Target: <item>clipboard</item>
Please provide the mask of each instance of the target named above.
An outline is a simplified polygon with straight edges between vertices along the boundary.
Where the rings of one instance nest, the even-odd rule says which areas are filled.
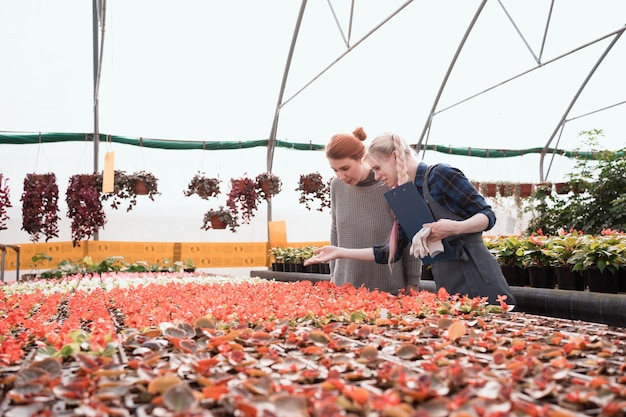
[[[407,236],[411,239],[422,227],[423,223],[430,223],[435,221],[428,205],[417,189],[414,183],[408,182],[386,192],[383,194]],[[434,257],[428,256],[421,258],[423,264],[430,264],[442,261],[456,259],[456,253],[444,238],[442,242],[445,251]]]

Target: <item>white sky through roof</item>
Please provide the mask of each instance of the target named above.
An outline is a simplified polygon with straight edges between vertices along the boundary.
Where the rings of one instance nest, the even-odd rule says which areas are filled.
[[[137,137],[200,141],[268,139],[288,52],[301,3],[297,1],[218,1],[107,0],[106,9],[99,120],[100,133]],[[363,126],[370,137],[390,129],[414,144],[419,139],[449,64],[480,2],[463,0],[413,1],[320,76],[321,72],[406,2],[356,0],[351,28],[349,24],[352,1],[308,1],[287,80],[284,99],[290,99],[280,110],[277,138],[295,142],[326,143],[332,134]],[[609,37],[553,62],[558,57],[620,29],[626,24],[626,3],[622,1],[555,1],[548,30],[542,47],[551,1],[487,1],[454,66],[436,109],[440,111],[524,72],[529,73],[435,115],[426,139],[428,144],[515,149],[544,146],[593,66],[614,37]],[[64,1],[23,0],[0,3],[0,132],[93,132],[92,1],[79,0]],[[228,178],[265,171],[265,149],[205,152],[153,150],[107,143],[101,145],[101,155],[110,150],[116,151],[116,168],[128,171],[146,169],[156,173],[165,192],[159,201],[167,210],[184,205],[179,230],[169,230],[164,240],[205,240],[208,234],[198,228],[207,203],[180,197],[189,179],[200,169]],[[21,184],[26,172],[55,171],[62,195],[69,175],[91,169],[92,150],[84,143],[42,145],[0,145],[0,171],[12,181],[12,221],[18,221]],[[626,38],[621,37],[607,55],[572,108],[567,118],[577,117],[626,100]],[[293,202],[298,175],[313,171],[332,176],[322,152],[300,152],[277,149],[273,169],[286,183],[273,206],[274,218],[314,219],[324,224],[328,214],[308,212]],[[427,151],[425,160],[447,162],[461,168],[469,178],[481,180],[538,181],[539,158],[535,155],[499,160],[452,156]],[[581,130],[604,129],[607,149],[623,148],[626,135],[626,106],[619,106],[568,122],[550,146],[568,149],[578,147]],[[144,231],[142,220],[160,216],[154,202],[139,202],[136,213],[112,213],[100,239],[114,239],[119,223],[133,221],[141,231],[125,240],[156,238],[163,231]],[[235,235],[225,234],[224,239],[251,240],[266,232],[262,220]],[[572,164],[559,156],[554,160],[548,180],[560,180]],[[318,226],[291,240],[324,240],[329,235],[324,226]],[[2,241],[27,241],[26,233],[3,231]],[[544,65],[535,70],[537,56]]]

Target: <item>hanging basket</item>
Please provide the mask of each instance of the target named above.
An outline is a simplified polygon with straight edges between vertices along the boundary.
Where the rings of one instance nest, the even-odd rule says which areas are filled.
[[[519,195],[521,198],[525,198],[531,196],[532,194],[533,184],[531,183],[521,183],[517,186],[519,186]]]
[[[489,197],[491,198],[496,196],[497,186],[497,184],[492,182],[482,182],[484,183],[479,183],[479,191],[483,196],[484,197]]]
[[[569,192],[569,187],[567,183],[565,182],[556,182],[558,183],[554,183],[554,188],[556,193],[561,195],[566,194]]]
[[[135,194],[138,195],[147,195],[149,194],[149,190],[147,186],[144,182],[140,180],[136,180],[135,183]]]
[[[220,220],[218,215],[214,215],[216,216],[212,216],[210,220],[211,224],[211,227],[214,229],[226,229],[227,225],[228,224]]]

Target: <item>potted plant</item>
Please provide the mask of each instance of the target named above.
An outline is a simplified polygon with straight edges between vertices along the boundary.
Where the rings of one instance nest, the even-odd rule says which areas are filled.
[[[572,265],[568,262],[575,252],[579,247],[581,241],[582,233],[575,230],[566,233],[561,230],[559,234],[551,238],[551,249],[554,256],[553,264],[554,266],[557,288],[567,290],[572,290],[583,291],[585,288],[584,278],[581,271],[572,271]]]
[[[8,179],[4,178],[2,173],[0,173],[0,230],[6,230],[7,228],[6,222],[9,218],[7,214],[7,208],[13,207],[10,201],[10,189],[7,183]]]
[[[311,210],[311,203],[318,199],[320,206],[315,210],[322,211],[326,207],[330,208],[330,180],[326,183],[319,172],[314,172],[312,173],[300,175],[298,186],[295,190],[300,192],[299,202],[304,205],[309,210]]]
[[[523,286],[527,284],[528,280],[528,272],[523,262],[524,249],[523,249],[520,237],[511,235],[500,236],[489,239],[485,236],[483,239],[490,252],[492,253],[498,262],[505,277],[509,285],[514,286]]]
[[[499,196],[503,198],[506,197],[510,197],[514,195],[514,189],[515,187],[513,183],[506,181],[501,181],[497,183],[498,192]]]
[[[42,263],[47,262],[49,263],[53,258],[49,255],[43,252],[39,252],[34,254],[31,258],[32,263],[31,266],[31,272],[28,274],[22,274],[21,279],[26,281],[35,279],[39,278],[40,274],[40,268]]]
[[[480,193],[485,197],[494,197],[496,196],[497,184],[493,182],[481,182],[480,185]]]
[[[529,274],[529,279],[531,287],[546,288],[554,288],[556,284],[553,267],[554,257],[549,240],[539,232],[538,234],[532,234],[522,241],[523,257],[522,261],[528,270]]]
[[[106,201],[111,200],[111,208],[118,209],[122,199],[123,200],[130,199],[131,196],[129,191],[127,175],[125,171],[115,170],[113,178],[114,180],[113,191],[108,193],[102,192],[101,197],[101,201]],[[103,189],[103,177],[100,173],[97,177],[97,188],[102,191]],[[129,204],[127,211],[131,210],[134,204]],[[130,186],[134,188],[134,183]]]
[[[226,206],[234,213],[238,213],[237,217],[241,216],[241,221],[245,224],[249,223],[251,219],[254,215],[260,201],[260,197],[257,191],[255,180],[245,176],[231,179],[231,184]]]
[[[195,272],[196,268],[195,264],[192,258],[188,258],[187,262],[184,264],[183,269],[184,272],[190,272],[188,273]]]
[[[572,266],[572,270],[577,271],[581,271],[586,275],[589,291],[595,292],[614,293],[618,293],[618,274],[620,267],[624,264],[625,260],[623,255],[626,248],[623,237],[611,235],[607,236],[600,236],[584,235],[581,239],[579,247],[573,251],[573,254],[568,261]]]
[[[106,224],[106,215],[103,209],[100,197],[100,192],[97,185],[98,181],[98,174],[77,174],[70,177],[68,187],[66,193],[66,200],[68,208],[67,216],[71,219],[71,229],[72,243],[74,247],[80,246],[80,241],[84,239],[88,239]]]
[[[258,175],[255,179],[258,193],[261,198],[268,200],[279,193],[282,189],[282,182],[278,176],[270,172],[265,172]]]
[[[284,261],[286,249],[282,247],[272,247],[270,250],[272,269],[274,271],[284,272]]]
[[[235,213],[228,209],[221,206],[217,209],[211,209],[205,213],[203,220],[203,224],[200,228],[204,230],[215,229],[224,229],[228,226],[233,233],[234,233],[239,225],[240,227],[239,221]]]
[[[566,194],[570,191],[569,184],[566,182],[556,182],[552,185],[554,185],[554,189],[556,194],[563,195],[561,194]]]
[[[132,206],[136,205],[136,195],[147,195],[150,200],[154,201],[154,197],[161,194],[158,190],[158,179],[152,174],[145,171],[139,171],[126,175],[126,182],[125,186],[130,197],[130,203]]]
[[[58,200],[59,194],[56,182],[56,175],[53,173],[45,174],[27,174],[24,180],[23,194],[20,199],[22,203],[22,229],[29,233],[31,241],[38,242],[42,233],[46,242],[54,237],[58,237],[59,230],[58,225],[59,215]]]
[[[188,185],[186,190],[184,190],[184,195],[187,196],[197,195],[201,198],[207,200],[208,198],[216,196],[220,194],[220,187],[221,179],[209,177],[203,172],[197,172],[191,180]]]

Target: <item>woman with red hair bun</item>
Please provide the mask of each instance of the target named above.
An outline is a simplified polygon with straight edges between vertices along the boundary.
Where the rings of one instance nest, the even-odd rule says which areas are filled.
[[[375,178],[373,171],[362,160],[365,153],[365,146],[363,141],[368,137],[361,126],[352,133],[340,133],[332,136],[325,149],[328,161],[335,175],[330,184],[331,207],[331,230],[330,241],[331,245],[348,248],[360,248],[366,246],[373,246],[387,240],[395,218],[384,197],[384,192],[390,188]],[[388,265],[383,265],[368,261],[349,259],[337,259],[330,262],[332,282],[338,285],[352,284],[356,288],[363,286],[371,290],[376,289],[394,294],[413,289],[417,291],[421,272],[421,260],[411,256],[403,256],[403,261]]]

